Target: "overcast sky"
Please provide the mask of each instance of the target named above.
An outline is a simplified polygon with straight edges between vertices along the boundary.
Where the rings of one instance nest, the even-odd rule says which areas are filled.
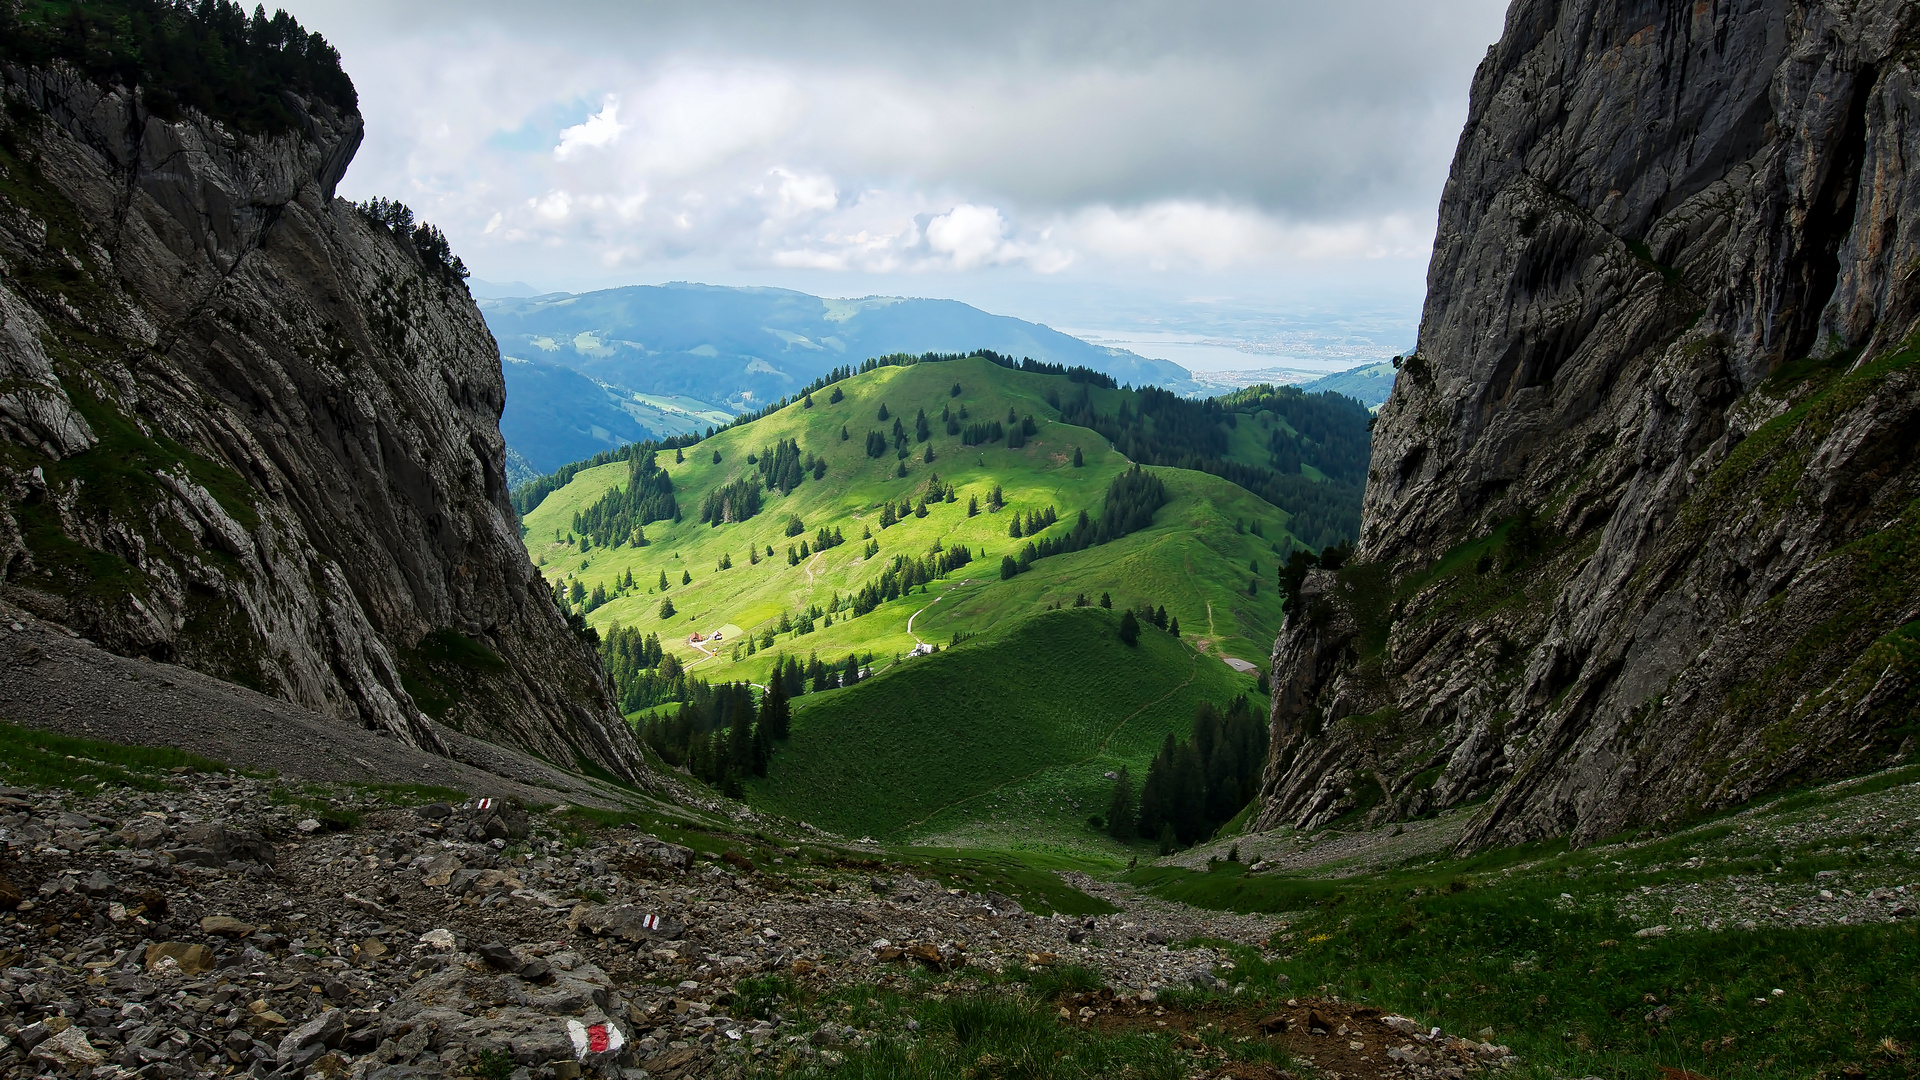
[[[368,135],[341,193],[398,197],[444,228],[477,277],[570,290],[677,279],[786,285],[832,295],[947,295],[1058,325],[1216,326],[1224,312],[1399,311],[1410,327],[1416,313],[1440,189],[1463,120],[1472,69],[1498,35],[1505,0],[1270,0],[1240,3],[502,3],[489,0],[293,0],[287,7],[339,47],[359,92]]]

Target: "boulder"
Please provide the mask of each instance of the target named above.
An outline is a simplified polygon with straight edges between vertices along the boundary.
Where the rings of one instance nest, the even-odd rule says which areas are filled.
[[[567,921],[568,929],[583,930],[598,936],[612,936],[630,942],[679,940],[687,930],[686,924],[678,919],[651,913],[635,905],[582,905],[574,909]]]
[[[203,933],[211,935],[238,938],[246,937],[254,933],[257,927],[231,916],[215,915],[203,917],[200,921],[200,927]]]
[[[344,1040],[346,1029],[344,1012],[338,1009],[327,1009],[318,1016],[297,1027],[281,1039],[276,1050],[276,1057],[280,1062],[303,1068],[315,1061],[329,1050],[338,1048]]]
[[[105,1062],[105,1055],[99,1050],[92,1046],[81,1029],[69,1027],[43,1041],[32,1050],[30,1057],[33,1061],[44,1062],[64,1071],[75,1072],[101,1065]]]
[[[422,884],[431,887],[443,887],[449,884],[454,874],[464,867],[458,857],[449,853],[437,856],[421,868]]]
[[[233,861],[253,862],[272,867],[275,861],[274,846],[255,830],[231,827],[222,823],[188,825],[178,831],[181,847],[170,852],[177,861],[219,868]]]
[[[163,942],[150,945],[145,952],[144,961],[146,971],[153,972],[165,961],[170,961],[177,966],[179,973],[191,976],[211,970],[215,965],[215,954],[207,945],[178,942]]]

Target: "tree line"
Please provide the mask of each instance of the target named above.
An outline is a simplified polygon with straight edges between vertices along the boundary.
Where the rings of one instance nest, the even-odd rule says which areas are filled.
[[[1137,407],[1124,399],[1112,413],[1099,410],[1088,391],[1062,399],[1057,405],[1065,422],[1094,429],[1109,440],[1117,450],[1135,461],[1207,472],[1245,488],[1291,514],[1290,532],[1314,550],[1357,537],[1361,499],[1370,451],[1370,413],[1357,401],[1335,393],[1307,394],[1297,388],[1260,385],[1221,398],[1193,401],[1151,386],[1136,391]],[[1228,458],[1230,434],[1243,420],[1256,420],[1260,414],[1271,415],[1275,430],[1267,439],[1268,463],[1253,464]],[[1299,470],[1309,463],[1328,478],[1318,482]]]
[[[1203,841],[1236,816],[1256,796],[1268,749],[1268,724],[1255,714],[1246,697],[1240,696],[1223,713],[1209,702],[1198,706],[1188,740],[1178,740],[1170,732],[1150,766],[1136,798],[1128,770],[1123,767],[1116,777],[1105,823],[1110,835],[1124,842],[1136,838],[1157,840],[1163,853]]]
[[[917,558],[901,555],[896,556],[880,575],[852,595],[852,616],[857,617],[867,614],[883,603],[896,599],[916,586],[922,586],[969,564],[973,558],[973,552],[964,544],[945,550],[936,542],[935,548],[925,557]]]
[[[523,519],[542,503],[546,496],[568,484],[582,471],[619,461],[632,461],[641,456],[663,450],[692,446],[700,440],[698,435],[689,434],[660,440],[646,440],[601,452],[588,459],[563,466],[554,472],[523,483],[511,492],[510,499],[517,514]]]
[[[357,92],[336,51],[320,33],[308,31],[283,9],[270,17],[258,6],[251,15],[234,0],[94,0],[86,4],[0,3],[0,58],[23,66],[46,67],[55,59],[71,63],[99,85],[139,88],[144,108],[166,121],[178,121],[188,107],[246,134],[277,134],[300,129],[305,117],[284,95],[317,97],[344,115],[358,115]]]
[[[686,768],[693,777],[717,788],[730,797],[740,797],[746,777],[766,775],[775,742],[785,741],[790,735],[791,712],[783,682],[776,680],[757,704],[751,686],[744,682],[720,684],[689,695],[671,717],[654,718],[641,725],[641,740],[674,767]]]
[[[1163,480],[1137,465],[1113,478],[1107,491],[1104,516],[1096,522],[1083,509],[1067,533],[1030,540],[1017,554],[1003,556],[1000,575],[1004,581],[1026,571],[1037,560],[1080,550],[1116,539],[1150,525],[1154,514],[1169,498]]]
[[[617,486],[587,507],[574,513],[573,530],[602,546],[645,546],[643,526],[654,521],[679,519],[680,513],[669,474],[657,465],[655,450],[647,449],[630,457],[627,484],[623,487]]]

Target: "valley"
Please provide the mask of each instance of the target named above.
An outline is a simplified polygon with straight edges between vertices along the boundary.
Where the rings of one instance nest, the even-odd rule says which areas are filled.
[[[377,4],[328,12],[364,80],[319,30],[226,0],[28,0],[0,6],[0,1080],[1920,1080],[1920,230],[1913,113],[1920,23],[1905,0],[1651,6],[1514,0],[1491,50],[1462,6],[1353,14],[1341,5],[1102,11],[1098,35],[1043,4],[954,25],[950,11],[610,6],[598,21],[512,6],[419,20]],[[1417,348],[1301,387],[1226,372],[1209,398],[1183,369],[950,300],[667,283],[699,268],[744,280],[1019,297],[1022,312],[1078,290],[1146,333],[1319,296],[1374,310],[1426,260]],[[583,292],[485,299],[466,262],[498,279],[571,273]],[[1452,148],[1431,249],[1394,235],[1434,207],[1429,185]],[[1364,84],[1260,82],[1301,68],[1302,50]],[[1188,102],[1164,73],[1198,60],[1210,81]],[[1161,117],[1101,80],[1121,69]]]
[[[818,388],[774,412],[691,443],[651,451],[673,499],[613,521],[599,510],[615,492],[662,483],[631,457],[581,469],[529,508],[522,523],[530,554],[563,601],[597,632],[607,650],[659,648],[636,665],[608,655],[625,709],[638,724],[663,723],[707,686],[744,681],[762,690],[787,662],[807,664],[788,745],[776,747],[765,778],[747,781],[748,801],[844,833],[953,846],[1006,845],[1110,857],[1125,850],[1087,820],[1104,814],[1117,768],[1140,781],[1166,734],[1185,735],[1201,702],[1223,709],[1243,695],[1265,714],[1258,661],[1284,614],[1274,575],[1289,554],[1306,546],[1290,529],[1295,517],[1217,475],[1192,469],[1147,467],[1165,496],[1129,532],[1083,547],[1068,542],[1082,514],[1095,523],[1113,514],[1112,491],[1135,467],[1097,431],[1068,418],[1125,415],[1142,408],[1140,394],[1059,374],[1016,370],[979,356],[876,367]],[[1323,469],[1351,469],[1341,449],[1364,437],[1362,410],[1287,391],[1271,409],[1255,394],[1241,414],[1192,406],[1149,422],[1150,433],[1190,415],[1210,420],[1206,437],[1236,466],[1268,475],[1286,447],[1301,483],[1332,488]],[[746,481],[761,504],[745,521],[701,521],[705,507]],[[1119,643],[1121,613],[1153,608],[1139,647]],[[788,454],[792,487],[761,487],[764,459]],[[838,689],[817,680],[815,665],[843,680],[850,669],[873,681]],[[1342,434],[1308,438],[1277,411]],[[934,561],[964,554],[965,563],[932,573]],[[1036,558],[1050,542],[1070,549]]]

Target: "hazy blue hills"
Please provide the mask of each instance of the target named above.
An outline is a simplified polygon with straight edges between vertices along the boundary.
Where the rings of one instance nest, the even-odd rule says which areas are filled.
[[[826,299],[790,290],[673,283],[584,293],[484,299],[479,303],[507,361],[507,406],[500,426],[509,444],[537,471],[546,471],[627,441],[700,428],[714,421],[697,417],[716,408],[738,413],[787,395],[835,367],[893,353],[966,352],[979,348],[1104,371],[1124,383],[1159,386],[1182,393],[1198,389],[1183,366],[1089,343],[1036,323],[988,313],[956,301],[900,298]]]
[[[1304,385],[1302,389],[1309,393],[1332,392],[1356,399],[1372,409],[1384,403],[1392,389],[1397,370],[1391,362],[1380,362],[1361,366],[1327,376]]]

